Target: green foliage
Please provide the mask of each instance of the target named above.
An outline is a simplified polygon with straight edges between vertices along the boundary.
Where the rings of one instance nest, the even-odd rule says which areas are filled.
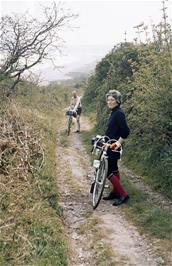
[[[96,89],[98,84],[96,82],[96,78],[93,76],[91,76],[88,80],[87,85],[86,83],[86,88],[83,100],[83,108],[85,109],[84,111],[94,112],[96,107],[96,98],[97,94]]]
[[[109,111],[107,109],[105,99],[105,94],[111,89],[118,89],[122,94],[122,109],[125,111],[131,132],[130,137],[127,142],[125,157],[131,167],[133,166],[143,174],[148,177],[147,181],[154,184],[157,189],[162,191],[171,197],[170,192],[172,189],[172,145],[171,141],[172,135],[172,113],[171,109],[172,89],[172,47],[161,44],[161,49],[157,49],[157,43],[143,44],[124,43],[117,46],[104,58],[99,63],[96,68],[95,73],[91,76],[86,85],[83,101],[88,112],[92,111],[97,113],[97,131],[102,134],[105,129]]]

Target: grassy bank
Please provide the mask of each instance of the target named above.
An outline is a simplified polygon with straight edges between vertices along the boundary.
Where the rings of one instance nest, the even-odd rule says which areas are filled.
[[[15,104],[19,116],[22,116],[23,123],[29,128],[37,132],[44,150],[44,165],[39,175],[30,182],[23,180],[15,180],[12,186],[8,188],[8,194],[5,199],[1,197],[1,217],[0,256],[0,265],[52,265],[63,266],[67,265],[67,248],[65,242],[62,222],[63,218],[62,211],[58,204],[58,191],[55,180],[57,166],[56,163],[56,146],[57,130],[60,126],[61,118],[64,113],[63,109],[66,98],[66,94],[64,90],[59,88],[53,87],[50,92],[47,88],[32,87],[28,88],[25,84],[26,88],[22,87],[18,93],[13,99],[13,104]],[[16,195],[20,195],[20,201],[15,202]],[[8,225],[9,217],[11,222]]]

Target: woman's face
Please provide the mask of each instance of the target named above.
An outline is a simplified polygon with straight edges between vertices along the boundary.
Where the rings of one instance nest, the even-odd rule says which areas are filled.
[[[109,109],[112,109],[118,105],[118,104],[115,98],[111,97],[113,96],[108,96],[107,101],[107,105]]]

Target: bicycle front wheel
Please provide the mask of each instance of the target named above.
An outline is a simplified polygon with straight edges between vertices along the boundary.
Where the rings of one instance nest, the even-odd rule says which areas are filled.
[[[69,116],[68,120],[67,133],[68,137],[70,134],[72,122],[72,118],[73,117]]]
[[[100,162],[100,165],[96,173],[94,188],[93,192],[92,201],[93,209],[96,209],[100,202],[103,192],[105,185],[108,169],[108,163],[107,158],[103,158]]]

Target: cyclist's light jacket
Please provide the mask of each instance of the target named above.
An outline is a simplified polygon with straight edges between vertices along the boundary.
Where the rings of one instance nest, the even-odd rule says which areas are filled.
[[[124,139],[126,139],[128,136],[130,132],[130,130],[127,124],[124,112],[121,110],[120,106],[116,106],[116,107],[112,109],[108,122],[107,127],[107,131],[106,129],[105,135],[109,137],[110,139],[114,139],[118,140],[121,136]]]
[[[75,112],[78,108],[81,108],[81,99],[78,95],[76,98],[72,97],[71,104],[71,105],[75,106],[74,107]]]

